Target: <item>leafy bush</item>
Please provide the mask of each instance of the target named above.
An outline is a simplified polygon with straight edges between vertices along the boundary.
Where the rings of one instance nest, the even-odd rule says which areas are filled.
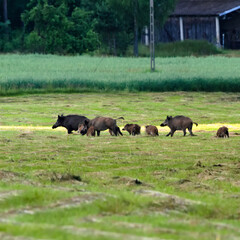
[[[0,22],[0,51],[3,52],[7,52],[20,51],[22,48],[22,32],[18,30],[12,30],[10,27],[10,21],[8,21],[5,23]]]
[[[92,23],[91,13],[76,7],[68,17],[69,9],[65,3],[59,4],[49,4],[47,0],[42,0],[35,3],[35,7],[33,7],[22,15],[22,19],[25,25],[26,32],[25,45],[26,50],[30,52],[61,54],[74,53],[79,53],[79,54],[90,51],[94,51],[98,46],[98,35],[93,31],[94,23]]]

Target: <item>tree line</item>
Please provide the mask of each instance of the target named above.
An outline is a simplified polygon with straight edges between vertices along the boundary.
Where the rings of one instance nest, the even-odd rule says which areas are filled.
[[[80,54],[98,51],[100,54],[124,55],[129,46],[134,46],[134,55],[138,56],[138,44],[141,34],[142,29],[149,24],[149,0],[4,0],[0,8],[0,52],[17,52],[53,54]],[[158,26],[162,26],[169,13],[173,10],[176,0],[154,0],[155,16],[155,21]]]

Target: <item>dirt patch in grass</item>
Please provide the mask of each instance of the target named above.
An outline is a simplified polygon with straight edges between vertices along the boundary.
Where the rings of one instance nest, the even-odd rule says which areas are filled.
[[[19,236],[15,236],[6,234],[0,233],[0,239],[3,240],[38,240],[38,239],[34,237],[34,238],[25,237],[25,236],[23,237]]]
[[[160,192],[151,190],[145,190],[141,189],[134,192],[137,194],[140,194],[144,196],[149,196],[158,199],[159,203],[158,201],[157,203],[152,205],[153,208],[158,208],[158,209],[163,211],[168,210],[178,210],[185,211],[189,209],[187,208],[197,205],[204,205],[204,203],[197,201],[192,200],[179,197],[178,196]]]
[[[13,190],[11,191],[0,192],[0,201],[2,201],[10,197],[19,195],[21,191]]]
[[[60,200],[45,206],[39,207],[27,207],[19,209],[5,211],[5,212],[1,214],[1,216],[0,220],[6,220],[11,216],[16,216],[22,214],[30,214],[32,215],[36,213],[41,212],[49,211],[64,208],[69,208],[81,205],[82,204],[87,204],[92,202],[98,199],[105,199],[105,194],[101,193],[85,193],[78,196]]]
[[[50,178],[52,182],[70,181],[76,181],[81,182],[82,180],[80,176],[79,175],[75,175],[68,173],[66,173],[62,174],[53,172]]]
[[[101,237],[104,239],[120,239],[137,240],[162,240],[161,238],[151,237],[144,237],[128,234],[121,233],[115,232],[110,232],[99,230],[94,229],[90,228],[79,228],[71,226],[64,226],[63,229],[68,231],[76,235],[83,236],[91,236],[92,239],[95,235],[97,237]]]
[[[142,186],[153,187],[153,186],[138,179],[129,177],[122,177],[116,176],[112,178],[114,183],[119,185],[120,184],[128,186]]]
[[[52,182],[55,183],[66,182],[79,183],[84,184],[80,175],[78,175],[70,173],[65,173],[49,172],[51,173],[44,171],[39,171],[34,175],[37,177],[41,179],[41,180],[45,180],[47,179]]]
[[[33,132],[31,131],[26,131],[18,135],[19,138],[23,138],[29,140],[33,140]]]
[[[3,181],[12,181],[20,178],[22,175],[18,173],[12,172],[10,171],[0,170],[0,180]]]

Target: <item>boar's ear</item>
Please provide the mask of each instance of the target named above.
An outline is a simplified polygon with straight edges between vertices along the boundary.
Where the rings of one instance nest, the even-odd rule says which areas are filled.
[[[168,117],[171,119],[172,119],[172,116]]]
[[[168,121],[170,118],[168,115],[167,117]]]

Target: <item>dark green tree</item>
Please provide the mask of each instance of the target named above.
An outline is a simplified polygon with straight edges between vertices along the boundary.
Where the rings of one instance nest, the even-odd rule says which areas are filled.
[[[22,14],[22,19],[25,25],[26,38],[25,39],[26,48],[31,51],[45,53],[56,53],[60,54],[75,53],[81,53],[95,50],[98,46],[98,37],[94,30],[94,21],[92,21],[91,13],[83,10],[73,5],[74,1],[67,0],[63,1],[57,0],[58,1],[46,0],[31,0],[28,6],[30,8]],[[69,2],[71,6],[68,6]]]
[[[149,25],[149,0],[106,0],[110,5],[115,12],[117,12],[123,16],[124,16],[124,19],[129,19],[129,23],[131,27],[134,34],[134,56],[138,56],[138,38],[139,29],[142,29],[145,25]],[[164,24],[163,23],[167,17],[170,12],[174,7],[176,0],[154,0],[155,16],[155,17],[160,24]]]

